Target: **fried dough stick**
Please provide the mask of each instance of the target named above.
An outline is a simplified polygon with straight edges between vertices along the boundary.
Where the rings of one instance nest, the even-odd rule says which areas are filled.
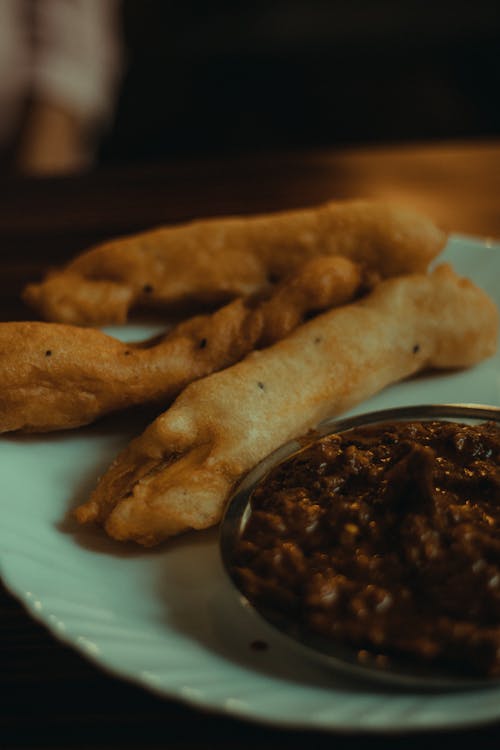
[[[349,302],[373,280],[360,266],[340,256],[313,258],[274,289],[267,300],[238,299],[212,314],[197,316],[180,324],[168,334],[147,344],[125,344],[97,330],[53,323],[25,322],[0,324],[0,432],[19,430],[41,432],[86,424],[107,413],[141,403],[162,402],[163,407],[192,381],[236,362],[256,347],[265,346],[284,337],[312,313]]]
[[[248,217],[215,218],[161,228],[108,242],[86,251],[63,268],[52,272],[42,283],[27,285],[23,298],[46,320],[83,325],[96,325],[125,322],[129,309],[137,305],[149,307],[184,306],[194,303],[218,305],[236,297],[261,291],[271,280],[279,280],[300,263],[318,255],[343,255],[378,271],[383,277],[424,270],[445,244],[445,235],[429,220],[409,210],[374,202],[333,202],[314,208]]]
[[[470,366],[495,352],[497,333],[497,308],[487,295],[468,281],[457,276],[449,266],[441,266],[428,276],[415,274],[381,282],[369,295],[356,302],[321,315],[302,326],[285,339],[264,350],[253,353],[234,366],[189,385],[167,411],[157,419],[121,453],[102,478],[88,502],[75,511],[79,522],[99,521],[113,538],[153,545],[182,531],[206,528],[218,522],[234,484],[262,458],[283,443],[306,432],[329,415],[338,414],[390,384],[426,368],[459,368]]]

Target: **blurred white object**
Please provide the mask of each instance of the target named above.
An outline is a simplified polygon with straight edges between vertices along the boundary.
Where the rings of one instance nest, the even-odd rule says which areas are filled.
[[[5,143],[21,128],[23,111],[29,103],[25,132],[21,140],[20,162],[25,171],[51,171],[51,161],[55,161],[53,171],[66,171],[82,167],[91,162],[100,136],[113,115],[120,83],[123,63],[120,16],[120,0],[0,0],[0,143]]]

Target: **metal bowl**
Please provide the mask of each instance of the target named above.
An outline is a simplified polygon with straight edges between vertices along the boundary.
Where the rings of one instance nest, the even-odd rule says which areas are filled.
[[[250,499],[256,487],[276,466],[304,448],[304,441],[293,440],[276,450],[256,466],[243,480],[236,489],[229,502],[221,525],[220,536],[220,550],[225,571],[236,588],[241,604],[261,617],[268,623],[295,648],[299,648],[305,657],[316,659],[344,676],[377,682],[414,690],[455,690],[498,686],[498,680],[490,678],[471,678],[454,673],[445,669],[419,665],[409,660],[391,658],[389,666],[381,666],[378,660],[374,658],[360,663],[356,649],[338,643],[304,629],[291,619],[255,605],[249,601],[241,590],[234,574],[232,562],[235,546],[249,519],[251,512]],[[468,424],[490,421],[500,422],[500,408],[491,406],[470,404],[432,404],[388,409],[341,419],[329,419],[319,425],[314,434],[313,440],[359,427],[378,423],[415,420],[422,421],[457,421]]]

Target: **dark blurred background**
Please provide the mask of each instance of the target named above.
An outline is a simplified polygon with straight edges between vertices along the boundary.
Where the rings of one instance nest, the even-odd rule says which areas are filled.
[[[9,161],[26,174],[81,171],[100,163],[143,161],[352,145],[500,136],[500,8],[498,0],[260,0],[249,2],[223,0],[170,2],[166,0],[2,0],[0,7],[0,132],[0,166]]]
[[[492,136],[500,134],[500,9],[497,1],[347,0],[271,0],[250,2],[170,2],[163,0],[124,0],[122,7],[126,65],[114,120],[101,145],[100,158],[103,162],[242,153],[257,150],[321,147],[335,145]]]

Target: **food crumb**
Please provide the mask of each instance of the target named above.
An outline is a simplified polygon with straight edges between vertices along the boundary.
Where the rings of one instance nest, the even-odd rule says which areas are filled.
[[[268,650],[269,646],[269,645],[266,641],[260,640],[254,640],[249,644],[251,649],[255,651],[264,651]]]

